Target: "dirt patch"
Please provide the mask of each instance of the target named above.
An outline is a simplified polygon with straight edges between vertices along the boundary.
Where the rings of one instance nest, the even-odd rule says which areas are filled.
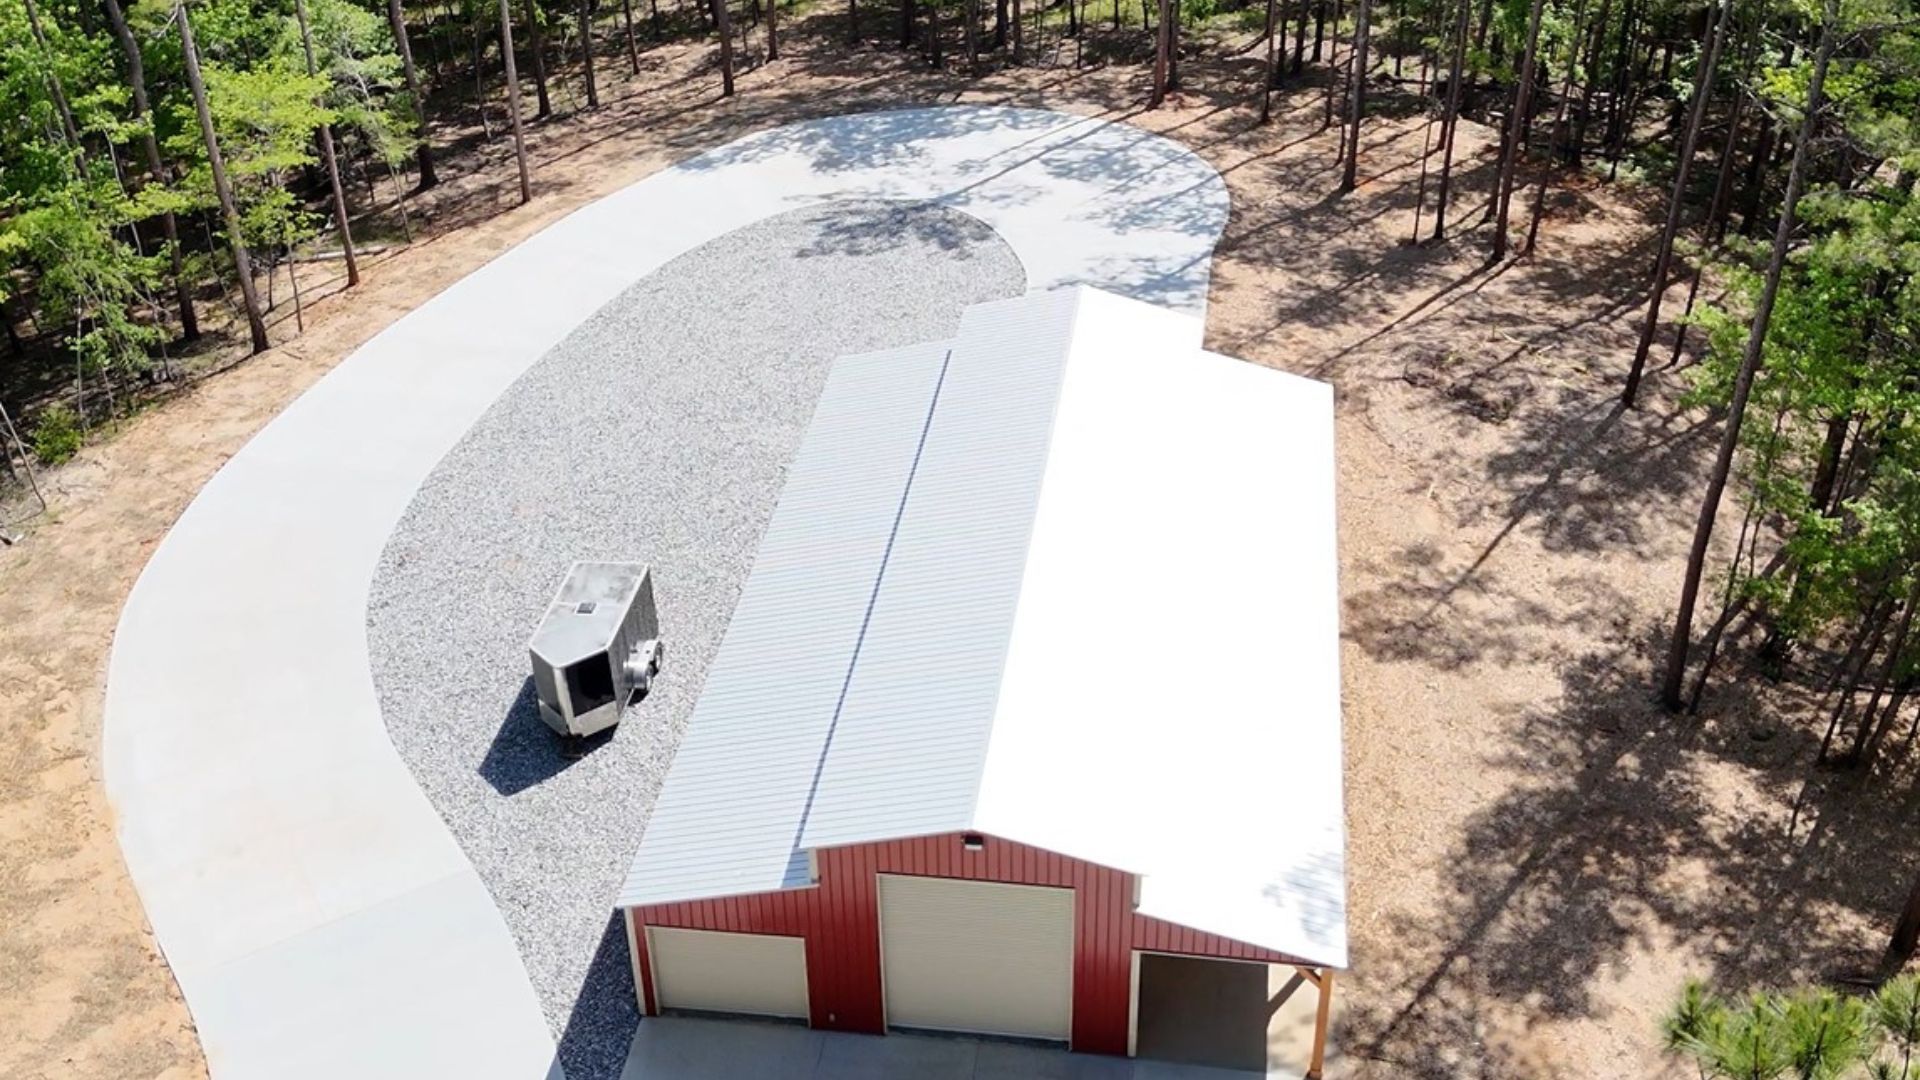
[[[1658,372],[1644,407],[1623,414],[1612,403],[1633,344],[1635,293],[1648,264],[1653,230],[1633,191],[1578,182],[1552,198],[1537,254],[1489,268],[1480,211],[1492,182],[1489,131],[1463,127],[1455,238],[1446,244],[1409,245],[1423,124],[1410,109],[1366,127],[1359,191],[1335,195],[1337,133],[1321,130],[1322,91],[1310,82],[1277,94],[1273,125],[1256,124],[1254,52],[1221,51],[1182,65],[1186,88],[1158,113],[1142,112],[1140,68],[1075,68],[1073,43],[1029,41],[1040,65],[971,82],[929,72],[887,45],[846,46],[837,20],[817,16],[785,27],[782,60],[744,75],[739,97],[720,102],[708,50],[666,45],[643,55],[641,76],[609,88],[604,109],[532,128],[536,202],[517,209],[508,141],[449,130],[445,185],[416,208],[417,242],[373,259],[352,297],[316,278],[306,334],[142,416],[55,477],[55,513],[0,559],[0,824],[0,918],[8,926],[0,968],[0,1073],[11,1076],[194,1076],[204,1071],[186,1012],[155,950],[118,856],[98,773],[102,665],[121,603],[148,554],[197,489],[263,423],[373,332],[563,213],[691,153],[772,124],[828,113],[959,100],[1041,106],[1126,120],[1185,141],[1222,171],[1233,193],[1233,217],[1217,255],[1208,346],[1335,383],[1338,394],[1354,968],[1338,1033],[1343,1070],[1354,1076],[1662,1076],[1653,1022],[1684,974],[1713,974],[1733,984],[1824,975],[1862,962],[1892,907],[1914,842],[1894,829],[1907,797],[1852,792],[1846,779],[1806,775],[1804,729],[1782,720],[1760,741],[1748,719],[1794,703],[1721,693],[1700,723],[1666,719],[1650,702],[1651,643],[1672,603],[1713,423],[1673,407],[1674,373]],[[1901,873],[1861,875],[1895,859]]]

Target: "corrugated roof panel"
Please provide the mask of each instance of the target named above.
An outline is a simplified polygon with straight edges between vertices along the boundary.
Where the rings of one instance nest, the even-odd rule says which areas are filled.
[[[1046,463],[1060,383],[1082,290],[1067,289],[976,305],[966,311],[848,690],[801,845],[814,848],[969,828],[1025,564],[1030,528]]]
[[[622,906],[776,889],[783,884],[855,649],[948,352],[944,342],[840,359],[832,368],[771,520],[618,900]]]

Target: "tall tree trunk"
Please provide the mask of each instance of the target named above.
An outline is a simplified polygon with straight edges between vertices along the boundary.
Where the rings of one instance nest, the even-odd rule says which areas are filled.
[[[1592,112],[1592,102],[1594,87],[1599,78],[1599,60],[1612,7],[1612,0],[1603,0],[1592,30],[1592,41],[1584,61],[1585,79],[1582,87],[1581,102],[1575,118],[1570,144],[1569,164],[1578,167],[1583,159],[1585,142]]]
[[[1451,188],[1451,172],[1462,91],[1469,22],[1469,0],[1458,0],[1459,5],[1454,37],[1454,49],[1450,64],[1449,85],[1442,134],[1442,160],[1438,184],[1435,222],[1431,240],[1437,243],[1445,238],[1447,213]]]
[[[1852,421],[1852,414],[1842,411],[1829,418],[1822,450],[1810,488],[1809,504],[1817,512],[1826,514],[1833,493],[1847,434]]]
[[[253,353],[267,350],[269,343],[256,292],[251,261],[241,233],[240,221],[229,184],[211,115],[186,7],[183,0],[174,0],[174,13],[180,29],[184,67],[202,135],[240,286]]]
[[[981,74],[977,33],[979,19],[978,0],[964,0],[962,7],[962,18],[965,24],[963,38],[967,59],[969,75],[976,78]]]
[[[1339,58],[1339,28],[1344,16],[1344,0],[1337,0],[1332,20],[1332,32],[1326,44],[1327,65],[1329,69],[1323,99],[1322,131],[1332,126],[1334,118],[1334,101],[1341,81],[1338,76]],[[1339,131],[1336,165],[1344,158],[1346,129],[1343,122]]]
[[[139,122],[151,115],[145,80],[142,54],[128,26],[119,0],[106,0],[107,13],[115,35],[128,62],[128,79],[134,106],[134,121]],[[181,319],[182,338],[187,341],[196,341],[200,333],[189,286],[185,274],[175,215],[169,210],[162,213],[163,232],[168,246],[176,305]],[[151,123],[142,124],[142,142],[150,183],[165,185],[165,172],[156,137]]]
[[[1340,190],[1349,193],[1356,187],[1360,129],[1363,114],[1368,62],[1370,19],[1372,0],[1358,0],[1356,7],[1356,25],[1354,33],[1353,54],[1350,58],[1349,125],[1348,147]]]
[[[1505,148],[1500,165],[1495,199],[1496,207],[1491,258],[1496,263],[1504,259],[1507,250],[1512,191],[1518,160],[1524,154],[1526,117],[1531,107],[1531,99],[1538,61],[1538,49],[1544,0],[1532,0],[1522,63],[1514,93],[1512,114],[1508,119]]]
[[[1797,209],[1809,153],[1824,102],[1825,82],[1837,39],[1838,0],[1825,0],[1819,47],[1809,85],[1806,112],[1797,135],[1784,200],[1763,285],[1735,382],[1721,443],[1703,499],[1691,547],[1668,653],[1661,699],[1668,709],[1677,710],[1683,705],[1681,691],[1691,643],[1691,622],[1719,503],[1726,486],[1752,384],[1757,373],[1797,219]]]
[[[1411,245],[1418,245],[1433,146],[1432,136],[1435,120],[1432,103],[1429,99],[1428,81],[1432,66],[1431,52],[1422,47],[1420,85],[1418,95],[1427,118],[1422,128],[1423,139],[1420,157],[1420,173],[1416,189],[1415,212],[1411,233],[1407,243]]]
[[[386,21],[394,33],[394,42],[399,48],[399,64],[407,80],[407,92],[413,112],[413,123],[418,126],[415,135],[419,140],[420,176],[420,191],[441,182],[434,171],[434,149],[426,138],[426,92],[420,89],[420,71],[413,64],[413,42],[407,38],[407,16],[399,7],[399,0],[386,0]]]
[[[1165,0],[1165,29],[1167,45],[1165,87],[1170,91],[1178,89],[1181,85],[1180,80],[1179,52],[1180,46],[1180,22],[1181,0]]]
[[[1898,602],[1885,594],[1884,584],[1863,617],[1863,622],[1847,655],[1840,666],[1833,671],[1828,681],[1828,693],[1839,690],[1816,756],[1816,764],[1825,764],[1828,760],[1833,738],[1858,688],[1872,657],[1878,650],[1885,635]]]
[[[1626,0],[1617,43],[1613,71],[1613,89],[1609,96],[1607,128],[1605,138],[1610,180],[1615,178],[1627,131],[1631,124],[1631,106],[1627,99],[1631,76],[1632,35],[1638,15],[1636,0]]]
[[[1266,7],[1267,49],[1267,58],[1262,83],[1260,117],[1260,123],[1265,124],[1270,121],[1271,103],[1271,96],[1277,76],[1277,37],[1285,28],[1276,28],[1277,0],[1267,0]]]
[[[417,151],[418,166],[420,174],[419,189],[424,190],[437,184],[429,139],[427,135],[425,113],[425,98],[421,88],[405,23],[401,0],[388,0],[387,7],[389,23],[401,56],[403,71],[417,127],[418,146]]]
[[[297,275],[297,257],[294,249],[289,245],[287,252],[287,266],[290,286],[293,298],[295,313],[297,333],[304,333],[304,325],[303,302]]]
[[[1022,0],[1011,0],[1011,31],[1014,63],[1018,65],[1024,63],[1023,21]]]
[[[908,48],[912,47],[915,19],[914,0],[901,0],[899,27],[899,43],[901,47]]]
[[[80,163],[82,173],[86,171],[86,156],[58,70],[57,59],[42,29],[35,0],[25,0],[25,9],[33,36],[46,65],[48,89],[57,109],[66,141]]]
[[[1920,942],[1920,875],[1916,877],[1910,889],[1909,895],[1889,942],[1885,966],[1891,968],[1904,965],[1913,955]]]
[[[1548,167],[1543,171],[1533,201],[1527,235],[1522,254],[1529,255],[1534,251],[1543,214],[1546,194],[1553,171],[1555,149],[1561,140],[1571,97],[1575,67],[1571,58],[1578,54],[1583,27],[1585,0],[1577,0],[1572,37],[1569,43],[1569,62],[1563,76],[1554,118],[1549,137]]]
[[[481,121],[485,140],[491,142],[494,135],[487,111],[480,28],[476,19],[467,17],[468,27],[470,65],[474,86],[474,108]],[[449,3],[450,20],[453,13]]]
[[[578,0],[576,5],[583,60],[583,74],[588,108],[597,108],[599,104],[594,56],[593,24],[591,6],[593,0]]]
[[[534,77],[537,104],[536,118],[541,119],[549,117],[552,111],[547,82],[545,59],[545,40],[540,11],[535,0],[524,0],[524,16],[528,24],[529,56]]]
[[[1169,60],[1168,55],[1170,46],[1169,33],[1171,0],[1158,0],[1158,24],[1155,35],[1155,57],[1152,73],[1152,85],[1148,104],[1148,108],[1158,108],[1163,102],[1167,86]]]
[[[1666,219],[1659,242],[1645,319],[1634,358],[1623,390],[1622,401],[1628,408],[1633,406],[1657,328],[1661,305],[1668,285],[1674,245],[1685,204],[1686,188],[1701,126],[1713,91],[1715,70],[1731,17],[1731,0],[1720,0],[1718,17],[1707,29],[1708,39],[1705,57],[1697,77],[1690,117],[1682,142]]]
[[[1290,66],[1290,75],[1298,77],[1303,70],[1305,59],[1305,39],[1313,0],[1297,0],[1298,10],[1298,20],[1296,25],[1292,56]]]
[[[1766,175],[1775,158],[1775,151],[1778,140],[1778,128],[1770,111],[1762,108],[1756,145],[1743,184],[1747,196],[1743,203],[1741,235],[1750,238],[1756,227],[1763,200]],[[1789,40],[1784,47],[1780,67],[1791,67],[1795,43]]]
[[[1858,766],[1866,759],[1868,739],[1876,729],[1875,720],[1884,691],[1898,678],[1899,661],[1905,651],[1912,630],[1916,607],[1920,607],[1920,582],[1916,582],[1909,592],[1893,639],[1885,653],[1885,658],[1867,704],[1863,709],[1848,752],[1847,761]]]
[[[1728,124],[1727,133],[1717,167],[1715,188],[1708,212],[1706,225],[1709,241],[1717,246],[1724,241],[1732,190],[1734,166],[1748,95],[1745,88],[1751,84],[1755,76],[1765,28],[1764,20],[1756,15],[1749,35]]]
[[[621,0],[626,46],[630,61],[631,72],[635,77],[640,73],[632,7],[632,0]],[[769,19],[769,31],[770,51],[772,48],[773,35],[770,14]],[[769,59],[778,58],[770,54]]]
[[[317,130],[317,139],[321,153],[323,167],[328,179],[336,228],[340,239],[349,288],[358,285],[360,278],[349,223],[346,202],[340,176],[330,124],[321,124]],[[300,32],[308,77],[318,76],[306,8],[305,0],[296,0],[295,9]],[[511,73],[511,55],[508,60]]]
[[[520,97],[512,34],[510,0],[499,0],[500,35],[504,61],[508,109],[514,142],[521,205],[525,205],[531,198],[529,170],[525,146]]]
[[[48,510],[48,501],[38,482],[32,463],[32,456],[25,443],[21,439],[13,422],[3,403],[0,403],[0,426],[20,455],[22,472],[42,512]],[[0,310],[0,321],[6,324],[10,340],[14,338],[12,319]],[[0,456],[7,460],[9,471],[12,470],[11,457],[14,450],[0,450]]]
[[[1392,0],[1389,9],[1389,20],[1394,29],[1394,36],[1399,38],[1401,29],[1404,25],[1404,0]],[[1392,57],[1392,77],[1397,83],[1403,76],[1403,48],[1396,42]]]
[[[734,75],[731,18],[729,8],[729,0],[709,0],[716,28],[719,36],[723,85],[722,97],[731,97],[734,92]]]

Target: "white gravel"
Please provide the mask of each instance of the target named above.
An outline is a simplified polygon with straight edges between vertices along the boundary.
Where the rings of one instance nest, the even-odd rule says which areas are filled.
[[[368,600],[368,645],[382,712],[395,745],[487,884],[516,939],[572,1080],[617,1076],[636,1020],[625,939],[610,906],[732,610],[829,366],[836,356],[951,336],[965,305],[1022,292],[1025,273],[1010,248],[976,218],[930,205],[866,201],[827,204],[766,219],[690,251],[628,289],[543,358],[489,409],[426,481],[389,541]],[[567,761],[533,709],[525,645],[538,614],[574,559],[642,560],[653,565],[667,664],[651,695],[579,761]]]

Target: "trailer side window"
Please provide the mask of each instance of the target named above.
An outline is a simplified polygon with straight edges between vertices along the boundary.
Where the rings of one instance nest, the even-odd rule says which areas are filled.
[[[610,662],[606,654],[599,654],[569,666],[566,670],[566,681],[574,715],[580,716],[613,701],[615,694]]]

